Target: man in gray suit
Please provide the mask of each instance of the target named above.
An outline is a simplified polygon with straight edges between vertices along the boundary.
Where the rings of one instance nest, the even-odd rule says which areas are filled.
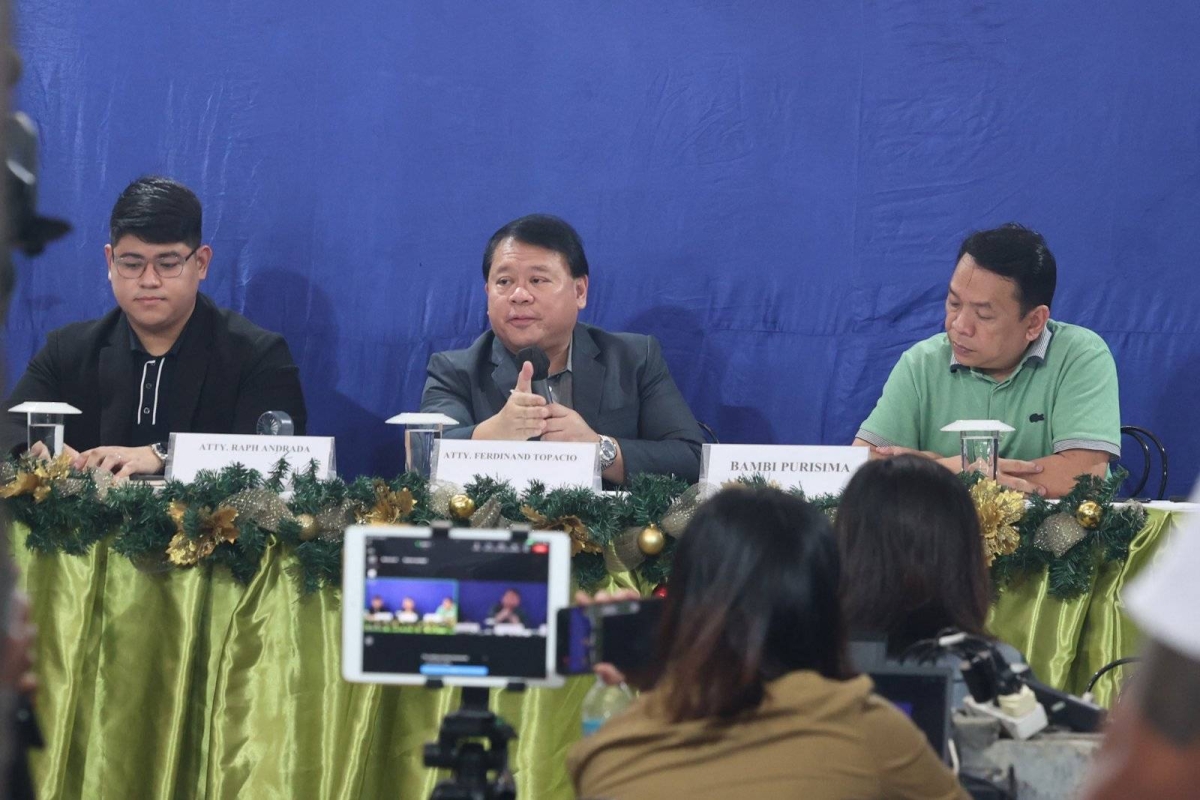
[[[529,215],[504,225],[491,237],[482,260],[491,329],[465,349],[435,353],[429,361],[421,411],[444,413],[461,423],[444,434],[450,438],[523,440],[540,436],[543,441],[600,443],[602,475],[607,485],[615,485],[638,473],[674,474],[691,482],[698,481],[702,432],[671,377],[658,343],[652,337],[627,333],[612,333],[578,322],[578,312],[586,306],[590,272],[579,235],[567,222],[550,215]],[[554,403],[532,391],[533,365],[527,361],[518,366],[514,355],[526,347],[540,347],[550,359],[548,384]]]

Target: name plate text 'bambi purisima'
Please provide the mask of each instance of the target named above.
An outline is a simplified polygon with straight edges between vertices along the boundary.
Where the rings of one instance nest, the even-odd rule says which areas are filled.
[[[200,470],[218,471],[235,463],[254,469],[264,476],[269,475],[281,458],[286,458],[290,469],[287,482],[290,487],[291,471],[301,472],[308,469],[310,462],[317,461],[317,478],[326,479],[336,475],[334,437],[179,433],[171,433],[170,438],[166,477],[184,482],[191,482]]]
[[[758,475],[786,490],[798,486],[810,497],[841,492],[855,471],[867,461],[870,448],[847,446],[764,445],[716,445],[704,444],[701,482],[719,486],[727,482]]]
[[[432,471],[435,479],[465,486],[477,476],[486,476],[507,481],[519,492],[524,491],[531,481],[540,481],[548,489],[571,487],[601,488],[598,444],[522,441],[485,441],[446,439],[438,439]]]

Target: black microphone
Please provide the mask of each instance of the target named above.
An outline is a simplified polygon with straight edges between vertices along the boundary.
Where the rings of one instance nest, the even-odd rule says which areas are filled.
[[[556,402],[551,388],[548,384],[550,361],[544,350],[536,346],[532,346],[521,349],[516,355],[515,360],[519,371],[525,362],[529,362],[533,368],[531,386],[533,393],[543,397],[549,403]]]

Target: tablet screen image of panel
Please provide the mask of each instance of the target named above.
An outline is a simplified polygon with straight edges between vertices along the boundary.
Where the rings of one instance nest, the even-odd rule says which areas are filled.
[[[367,537],[362,664],[363,673],[424,675],[429,678],[502,676],[515,679],[544,677],[546,661],[549,565],[548,548],[540,543]]]

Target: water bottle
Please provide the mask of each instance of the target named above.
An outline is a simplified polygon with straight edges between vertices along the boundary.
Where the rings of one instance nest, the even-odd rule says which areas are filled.
[[[616,685],[607,685],[598,677],[584,699],[582,709],[582,730],[585,737],[594,733],[608,720],[628,707],[634,701],[634,694],[624,682]]]

